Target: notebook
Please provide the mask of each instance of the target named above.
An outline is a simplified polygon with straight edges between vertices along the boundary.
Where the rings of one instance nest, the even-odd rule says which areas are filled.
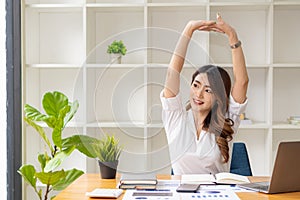
[[[155,189],[157,183],[156,174],[152,173],[145,173],[141,174],[137,173],[136,174],[132,173],[123,173],[119,182],[119,186],[117,186],[121,189]]]
[[[300,191],[300,154],[299,156],[300,150],[300,141],[295,142],[281,142],[279,145],[276,157],[270,182],[260,182],[254,183],[240,184],[239,187],[256,191],[271,194],[278,193],[291,192]]]
[[[213,174],[185,174],[181,175],[181,184],[233,184],[250,183],[249,179],[245,176],[235,174],[231,173],[223,172],[219,172],[221,173]]]

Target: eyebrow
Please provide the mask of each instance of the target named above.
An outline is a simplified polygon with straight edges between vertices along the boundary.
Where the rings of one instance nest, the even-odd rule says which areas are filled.
[[[201,82],[197,80],[193,80],[199,84],[201,84]],[[212,88],[208,85],[203,85],[206,87]]]

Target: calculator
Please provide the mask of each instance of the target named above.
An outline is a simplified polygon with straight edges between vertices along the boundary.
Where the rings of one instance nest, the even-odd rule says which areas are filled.
[[[118,198],[123,192],[123,190],[122,189],[118,189],[102,188],[98,188],[96,189],[95,189],[91,192],[86,192],[86,196],[90,197],[107,198]]]

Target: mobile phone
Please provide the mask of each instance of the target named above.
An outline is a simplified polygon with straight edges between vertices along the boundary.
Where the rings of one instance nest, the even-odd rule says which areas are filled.
[[[182,184],[175,190],[178,192],[197,192],[197,191],[200,186],[200,184]]]

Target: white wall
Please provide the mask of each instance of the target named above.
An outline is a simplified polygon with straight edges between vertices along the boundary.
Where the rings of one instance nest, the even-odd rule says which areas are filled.
[[[5,160],[4,165],[2,161],[2,164],[0,166],[0,199],[7,199],[6,183],[6,155],[7,151],[6,144],[6,95],[0,95],[0,138],[1,136],[0,145],[0,160]],[[7,1],[0,1],[0,25],[1,23],[0,30],[0,94],[6,94],[6,61],[5,34],[6,27],[5,16],[5,2]]]

